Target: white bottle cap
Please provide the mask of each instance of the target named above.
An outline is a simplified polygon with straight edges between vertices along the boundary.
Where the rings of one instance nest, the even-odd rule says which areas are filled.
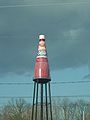
[[[39,35],[39,41],[41,39],[45,39],[45,35]]]

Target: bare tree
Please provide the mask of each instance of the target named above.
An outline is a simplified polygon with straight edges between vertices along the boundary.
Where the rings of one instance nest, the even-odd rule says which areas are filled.
[[[89,101],[88,103],[82,100],[77,100],[76,102],[74,101],[72,102],[68,100],[70,99],[65,98],[67,99],[54,98],[56,99],[52,99],[52,107],[53,105],[52,111],[53,115],[53,119],[58,120],[83,120],[83,109],[85,112],[85,120],[90,120],[90,105]],[[15,99],[17,100],[13,100],[9,101],[7,105],[6,105],[1,109],[0,110],[0,120],[31,120],[31,114],[32,106],[30,104],[26,103],[26,101],[22,99]],[[40,113],[41,111],[40,104],[38,104],[37,111],[37,120],[41,119],[40,118]],[[44,106],[43,108],[43,112],[44,120],[46,120],[46,107]],[[48,115],[50,115],[49,110],[49,105],[48,108]],[[33,109],[36,109],[36,106],[34,106],[35,108]],[[50,116],[49,117],[50,119]]]
[[[54,100],[53,98],[53,119],[58,120],[62,119],[61,118],[61,110],[62,112],[61,105],[61,100],[60,99],[56,99]]]
[[[90,120],[90,103],[88,103],[86,107],[86,111],[85,120]]]
[[[26,103],[23,99],[21,99],[17,100],[13,101],[15,100],[10,101],[4,108],[3,111],[3,120],[30,120],[31,111],[30,110],[30,105]]]

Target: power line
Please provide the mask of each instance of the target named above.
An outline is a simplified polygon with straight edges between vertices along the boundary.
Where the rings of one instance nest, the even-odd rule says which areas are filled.
[[[0,83],[0,85],[29,85],[34,84],[29,82],[27,83],[17,83],[19,82],[14,83],[10,82],[11,83],[8,82],[6,83]]]
[[[86,80],[88,81],[69,81],[65,82],[67,81],[55,82],[51,82],[51,84],[77,84],[82,83],[80,84],[85,83],[90,83],[90,80]],[[21,82],[20,83],[18,82],[13,82],[15,83],[11,82],[1,82],[0,85],[32,85],[34,83],[30,82],[26,82],[28,83],[25,82],[26,83]]]
[[[6,99],[10,99],[11,97],[11,99],[15,98],[19,99],[17,98],[34,98],[31,96],[0,96],[0,100],[1,98],[4,99],[2,98]]]
[[[76,97],[74,98],[79,97],[90,97],[90,95],[69,95],[71,96],[67,95],[69,96],[51,96],[54,97],[63,97],[61,98],[67,97],[65,98],[70,97],[68,98],[72,97],[70,98]]]
[[[59,98],[57,97],[66,98],[72,98],[81,97],[85,97],[89,98],[90,96],[90,95],[69,95],[65,96],[50,96],[53,98]],[[2,98],[6,99],[13,98],[18,98],[16,99],[21,98],[34,98],[31,96],[0,96],[0,100]],[[44,97],[45,97],[45,96],[44,95]]]
[[[90,80],[86,80],[88,81],[70,81],[64,82],[66,81],[62,82],[52,82],[52,84],[69,84],[82,83],[90,83]]]
[[[52,2],[54,3],[43,3],[45,4],[41,3],[35,4],[37,3],[33,4],[28,4],[14,5],[4,5],[0,6],[0,8],[12,8],[25,7],[34,7],[47,6],[60,6],[64,5],[62,6],[66,5],[64,6],[71,5],[90,5],[90,2],[75,2],[61,3],[56,3]]]

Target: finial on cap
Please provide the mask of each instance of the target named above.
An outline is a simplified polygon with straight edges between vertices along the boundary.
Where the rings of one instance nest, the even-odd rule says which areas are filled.
[[[45,35],[39,35],[39,41],[41,39],[45,39]]]

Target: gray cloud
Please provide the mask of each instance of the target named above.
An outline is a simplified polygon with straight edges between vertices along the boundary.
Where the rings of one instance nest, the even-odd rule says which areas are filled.
[[[46,34],[46,41],[49,59],[51,69],[55,69],[70,68],[86,65],[90,66],[90,52],[89,54],[90,48],[90,11],[90,7],[86,5],[76,5],[72,4],[74,5],[56,6],[37,6],[17,8],[0,8],[0,72],[3,73],[12,72],[20,74],[23,73],[27,72],[33,69],[37,50],[38,36],[39,33],[44,34]],[[9,4],[17,4],[18,2],[14,3],[10,1]],[[28,3],[29,1],[28,0],[23,3]],[[5,4],[7,3],[3,2],[1,3],[7,5]]]
[[[90,79],[90,74],[85,75],[82,79],[86,80],[84,79]]]

